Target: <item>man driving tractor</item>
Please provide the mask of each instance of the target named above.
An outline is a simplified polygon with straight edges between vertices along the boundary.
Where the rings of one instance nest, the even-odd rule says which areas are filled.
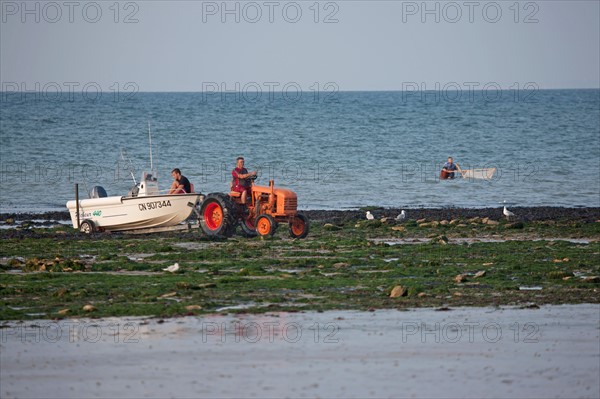
[[[241,156],[236,159],[236,167],[232,171],[232,175],[233,179],[232,184],[231,191],[233,191],[241,193],[241,202],[245,205],[251,189],[250,177],[258,175],[256,171],[250,172],[250,174],[244,166],[245,159]]]

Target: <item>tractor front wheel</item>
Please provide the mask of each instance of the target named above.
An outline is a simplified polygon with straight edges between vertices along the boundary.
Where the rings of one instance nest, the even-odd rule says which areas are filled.
[[[266,214],[261,214],[263,215],[258,216],[255,224],[256,228],[256,232],[261,236],[272,236],[275,232],[277,227],[277,223],[271,216]]]
[[[304,214],[298,214],[292,218],[289,223],[289,230],[291,238],[304,238],[308,235],[309,231],[309,220]]]
[[[242,231],[242,235],[245,237],[249,238],[256,237],[257,233],[255,225],[249,216],[245,219],[240,220],[240,226]]]

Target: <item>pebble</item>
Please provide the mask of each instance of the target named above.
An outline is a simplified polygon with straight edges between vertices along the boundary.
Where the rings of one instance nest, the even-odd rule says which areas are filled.
[[[595,283],[600,283],[600,276],[588,276],[583,278],[583,281]]]
[[[407,295],[407,290],[401,286],[399,285],[393,288],[390,294],[390,298],[395,298],[405,296]]]
[[[218,285],[215,283],[203,283],[205,284],[200,284],[196,287],[199,289],[203,289],[216,287]]]

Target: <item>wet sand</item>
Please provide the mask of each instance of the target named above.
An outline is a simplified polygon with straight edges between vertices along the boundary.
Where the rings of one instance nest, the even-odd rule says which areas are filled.
[[[249,315],[217,315],[160,320],[139,318],[79,319],[52,321],[4,322],[0,331],[1,398],[184,397],[383,397],[562,398],[567,397],[596,398],[600,396],[600,305],[535,306],[531,309],[497,308],[420,309],[407,311],[385,310],[370,312],[343,311]]]

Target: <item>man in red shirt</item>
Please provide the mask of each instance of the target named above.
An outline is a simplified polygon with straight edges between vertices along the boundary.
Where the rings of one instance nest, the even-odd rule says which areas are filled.
[[[244,158],[240,156],[236,160],[236,167],[232,171],[233,182],[232,183],[232,191],[241,193],[241,199],[242,203],[246,203],[247,196],[250,194],[251,186],[249,178],[253,176],[256,176],[257,172],[255,171],[249,173],[245,167],[244,169]]]

